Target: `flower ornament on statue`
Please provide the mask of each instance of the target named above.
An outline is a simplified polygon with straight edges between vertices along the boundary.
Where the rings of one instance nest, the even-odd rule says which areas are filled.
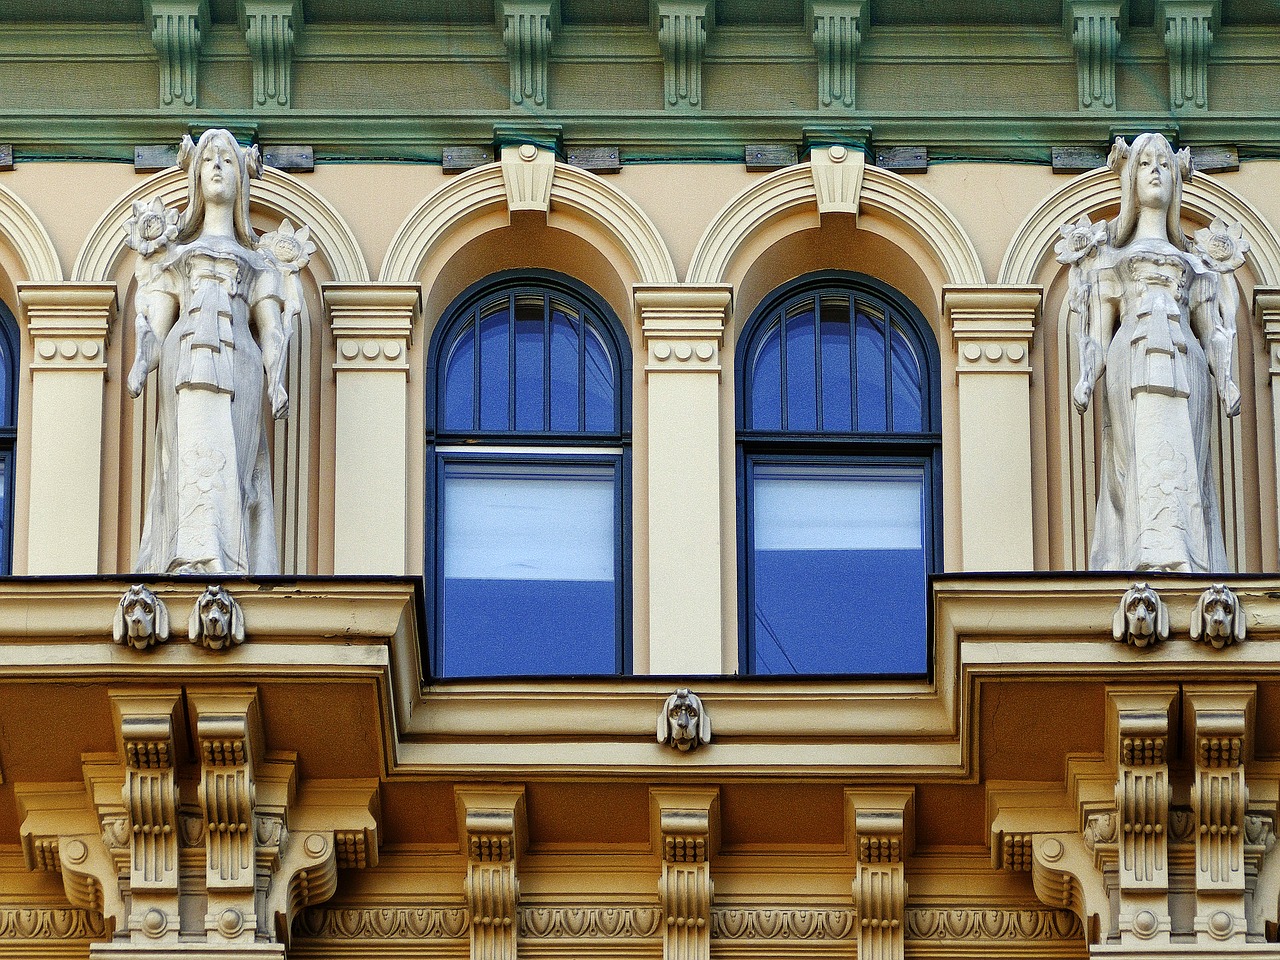
[[[1196,231],[1194,239],[1194,249],[1208,267],[1215,272],[1224,274],[1232,272],[1244,263],[1245,256],[1251,249],[1250,243],[1243,236],[1244,229],[1241,223],[1228,224],[1220,218],[1215,218],[1210,226]]]
[[[1093,223],[1087,214],[1082,214],[1074,224],[1063,224],[1059,228],[1062,237],[1054,246],[1057,261],[1064,264],[1075,265],[1095,254],[1099,247],[1107,242],[1107,225],[1105,221]]]
[[[127,244],[143,258],[147,258],[166,249],[174,240],[178,232],[179,210],[166,208],[160,197],[154,197],[150,202],[134,201],[132,205],[132,215],[123,226],[127,234]]]
[[[296,273],[308,265],[311,255],[316,252],[315,244],[310,240],[309,227],[305,225],[295,230],[291,222],[285,218],[277,230],[262,236],[260,242],[260,248],[269,252],[284,270]]]

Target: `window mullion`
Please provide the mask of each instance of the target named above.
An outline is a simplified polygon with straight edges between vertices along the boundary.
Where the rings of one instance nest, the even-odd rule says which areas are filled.
[[[780,398],[781,404],[780,419],[781,429],[786,430],[789,426],[788,392],[787,353],[787,332],[786,311],[785,306],[780,312],[778,318],[779,340]]]
[[[545,294],[543,298],[544,313],[543,320],[543,358],[544,414],[543,429],[547,431],[551,429],[552,386],[552,374],[551,354],[552,350],[551,331],[551,298]]]
[[[812,326],[814,339],[815,407],[815,426],[820,431],[824,428],[823,413],[822,358],[822,345],[820,323],[819,296],[815,294],[813,302],[813,321]]]
[[[893,347],[892,334],[892,314],[887,308],[884,312],[884,347],[885,381],[886,427],[887,432],[893,432],[892,351]]]
[[[851,430],[857,431],[859,427],[857,345],[856,327],[857,323],[857,300],[850,294],[849,301],[850,374],[851,392]]]
[[[474,346],[473,353],[473,407],[472,430],[479,430],[481,421],[481,391],[482,385],[481,362],[481,343],[479,315],[480,311],[477,307],[473,312],[463,328],[470,327]]]
[[[508,430],[514,432],[516,428],[516,381],[517,377],[516,362],[516,292],[512,291],[508,297],[508,354],[509,378],[508,401]]]

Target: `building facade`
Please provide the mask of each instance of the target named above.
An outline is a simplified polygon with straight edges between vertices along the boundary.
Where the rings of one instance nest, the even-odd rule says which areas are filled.
[[[112,4],[10,0],[0,6],[0,591],[0,956],[247,960],[257,957],[623,958],[1181,957],[1279,955],[1280,529],[1276,383],[1280,367],[1280,9],[1251,0],[1026,0],[1017,4],[846,0],[420,0],[125,0]],[[1077,273],[1129,202],[1107,151],[1150,131],[1187,150],[1178,224],[1187,244],[1227,244],[1213,304],[1235,304],[1237,416],[1215,400],[1205,445],[1227,560],[1204,573],[1089,569],[1098,498],[1117,427],[1095,402],[1081,414]],[[292,318],[284,417],[264,416],[279,572],[135,574],[154,488],[169,465],[160,380],[129,384],[163,247],[198,186],[179,141],[214,127],[263,153],[247,211],[255,240],[290,279],[275,299]],[[1177,472],[1144,484],[1177,499]]]

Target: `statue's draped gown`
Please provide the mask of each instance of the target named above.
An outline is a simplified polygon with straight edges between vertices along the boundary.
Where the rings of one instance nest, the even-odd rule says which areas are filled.
[[[1211,458],[1211,419],[1216,399],[1205,353],[1189,322],[1193,310],[1215,295],[1215,276],[1195,259],[1162,240],[1140,239],[1115,252],[1110,266],[1100,269],[1102,296],[1114,301],[1120,322],[1107,348],[1099,498],[1090,563],[1092,569],[1117,567],[1130,570],[1226,572],[1228,567]]]
[[[264,427],[262,354],[250,328],[251,309],[264,299],[282,300],[279,272],[265,256],[227,238],[202,238],[170,250],[157,272],[154,287],[177,300],[177,319],[163,341],[157,379],[159,397],[153,473],[137,566],[140,572],[253,574],[277,570],[269,456]]]

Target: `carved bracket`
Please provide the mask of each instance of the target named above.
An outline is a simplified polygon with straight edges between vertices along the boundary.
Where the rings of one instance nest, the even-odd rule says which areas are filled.
[[[664,960],[709,960],[713,894],[711,859],[719,848],[719,792],[717,788],[650,788],[651,834],[663,862],[659,890],[664,920]]]
[[[702,64],[708,35],[714,24],[714,4],[708,0],[654,0],[658,30],[658,39],[664,62],[664,108],[671,110],[697,110],[702,108]]]
[[[905,948],[905,917],[907,889],[903,859],[912,852],[914,844],[914,789],[883,790],[885,791],[845,790],[846,828],[852,830],[852,845],[856,851],[857,863],[853,889],[856,925],[857,956],[869,960],[902,960]]]
[[[1078,104],[1080,110],[1105,110],[1112,111],[1116,110],[1115,79],[1116,58],[1122,32],[1127,22],[1127,0],[1068,0],[1064,5],[1065,25],[1071,36],[1077,62]]]
[[[558,27],[558,0],[500,0],[498,8],[510,69],[510,99],[512,106],[543,108],[547,107],[548,73],[548,61],[554,32]]]
[[[291,102],[291,75],[295,39],[303,24],[301,0],[238,0],[238,18],[253,60],[253,86],[254,106],[290,107]]]
[[[523,785],[505,787],[454,787],[459,820],[459,834],[467,860],[465,890],[470,911],[471,960],[512,960],[516,957],[519,909],[518,859],[527,841],[527,830]]]
[[[203,34],[208,31],[210,22],[208,0],[144,0],[144,16],[160,61],[160,101],[163,106],[193,107],[197,105],[199,55]]]
[[[1156,26],[1164,28],[1164,40],[1169,62],[1171,109],[1203,111],[1208,110],[1208,78],[1209,56],[1213,41],[1213,32],[1219,23],[1220,13],[1220,0],[1158,0],[1156,7]]]
[[[864,15],[867,5],[863,0],[847,0],[832,2],[825,0],[807,0],[806,20],[813,26],[813,40],[818,61],[818,101],[820,109],[850,111],[855,108],[856,92],[856,62],[858,50],[866,24]]]

